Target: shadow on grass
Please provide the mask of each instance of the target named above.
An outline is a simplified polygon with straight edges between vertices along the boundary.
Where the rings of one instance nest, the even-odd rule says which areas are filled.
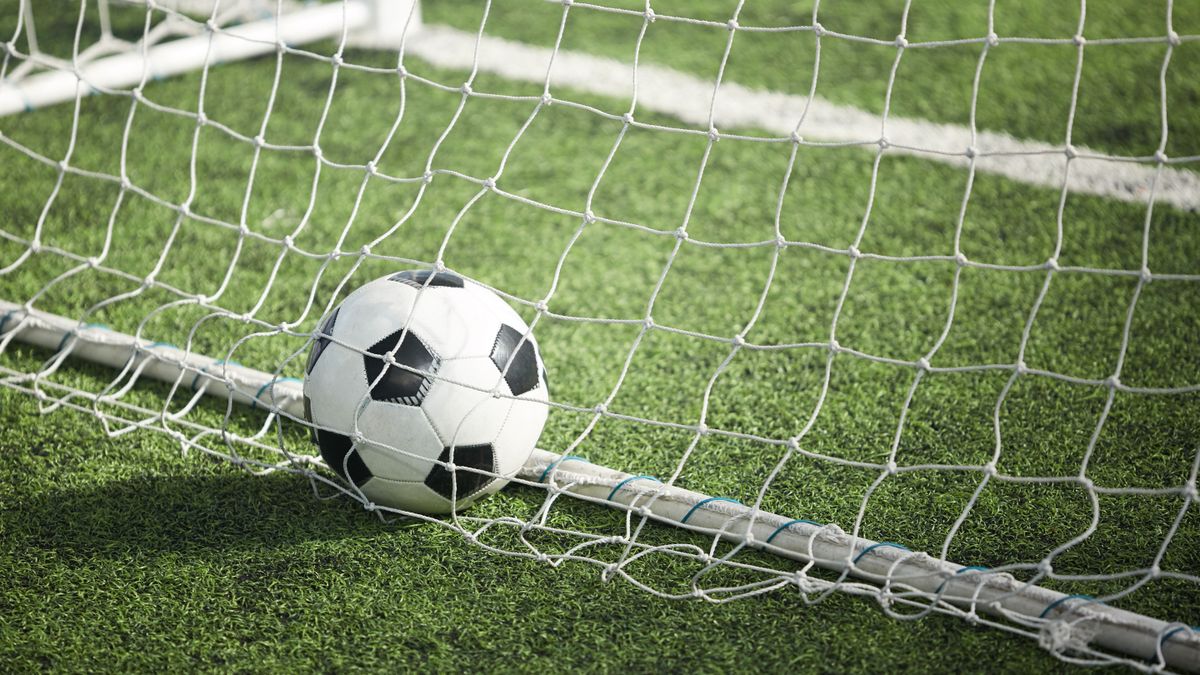
[[[123,478],[81,487],[53,488],[31,494],[0,508],[0,530],[6,531],[6,538],[24,548],[49,550],[68,557],[124,557],[171,552],[194,554],[231,549],[262,550],[295,546],[298,542],[370,537],[396,529],[364,514],[345,499],[316,500],[306,479],[285,473],[258,477],[220,467],[211,473]],[[323,488],[322,494],[332,493],[331,488]]]

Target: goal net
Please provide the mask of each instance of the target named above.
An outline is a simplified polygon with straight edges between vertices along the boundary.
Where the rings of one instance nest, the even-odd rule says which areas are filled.
[[[653,3],[510,0],[429,4],[359,0],[306,4],[260,0],[80,0],[74,4],[3,0],[0,8],[0,397],[33,396],[44,414],[66,409],[92,415],[109,435],[156,432],[253,473],[291,472],[321,497],[356,502],[383,517],[419,517],[372,504],[317,458],[300,400],[304,363],[321,321],[357,285],[402,268],[447,269],[496,290],[527,319],[544,353],[552,403],[538,449],[508,490],[438,523],[488,550],[556,565],[588,563],[665,598],[725,601],[776,591],[815,605],[835,591],[870,596],[897,619],[946,614],[1028,636],[1067,661],[1188,670],[1200,669],[1200,339],[1199,120],[1185,112],[1199,74],[1200,26],[1169,1],[1137,18],[1095,7],[865,5],[703,3],[681,15]]]

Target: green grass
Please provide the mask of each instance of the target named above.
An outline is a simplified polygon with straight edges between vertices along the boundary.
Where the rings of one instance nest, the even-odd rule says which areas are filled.
[[[0,390],[0,566],[0,664],[68,669],[233,668],[242,669],[535,668],[876,671],[883,667],[1027,672],[1057,667],[1032,641],[946,619],[891,621],[870,602],[837,594],[811,609],[789,591],[723,605],[661,600],[579,562],[549,567],[486,553],[443,527],[382,525],[348,500],[319,501],[299,476],[252,478],[150,432],[105,439],[93,418],[67,411],[39,419],[32,398]],[[304,227],[317,162],[306,152],[266,151],[259,160],[244,220],[250,231],[276,240],[292,232],[301,252],[351,254],[332,262],[287,252],[267,292],[281,247],[191,217],[167,247],[178,212],[128,192],[116,213],[105,265],[143,278],[167,251],[157,279],[241,314],[267,296],[256,317],[311,329],[364,246],[384,233],[415,203],[419,188],[325,165]],[[529,303],[547,295],[559,258],[566,258],[550,310],[562,316],[641,319],[675,238],[604,223],[589,224],[569,251],[580,221],[489,193],[448,228],[479,186],[443,173],[428,186],[411,218],[371,253],[427,263],[443,252],[447,265]],[[952,263],[860,260],[837,326],[840,344],[872,355],[912,360],[930,350],[944,325],[956,268]],[[1183,484],[1200,443],[1200,394],[1152,396],[1117,393],[1087,471],[1099,486],[1159,488]],[[1097,380],[1113,374],[1135,279],[1066,272],[1054,275],[1024,352],[1028,366]],[[1035,563],[1088,526],[1092,504],[1079,486],[990,483],[948,549],[951,559],[967,564]],[[1002,406],[1000,471],[1013,476],[1074,476],[1105,404],[1106,390],[1042,377],[1022,377]],[[706,423],[714,428],[780,439],[795,434],[810,417],[823,379],[826,351],[801,349],[740,352],[714,385]],[[886,256],[951,254],[967,173],[944,165],[888,155],[881,162],[861,250]],[[765,285],[774,247],[714,248],[683,244],[653,307],[656,324],[728,338],[743,329]],[[621,125],[567,106],[543,109],[515,147],[497,184],[506,192],[579,211]],[[669,232],[682,224],[706,140],[631,129],[593,197],[595,214]],[[733,243],[772,240],[775,201],[789,161],[789,146],[723,140],[713,148],[687,228],[693,241]],[[919,384],[901,436],[898,464],[980,464],[994,451],[993,410],[1008,373],[933,373]],[[1076,143],[1147,155],[1158,142],[1156,79],[1164,47],[1088,47]],[[805,450],[860,461],[885,461],[915,371],[841,354]],[[845,249],[864,221],[874,157],[860,150],[805,148],[798,151],[779,226],[787,239]],[[1074,48],[1004,45],[987,58],[980,125],[1052,142],[1062,139]],[[1045,273],[963,269],[956,314],[935,366],[1012,363]],[[1058,193],[979,174],[962,221],[961,248],[973,262],[1040,265],[1054,250]],[[1139,297],[1120,380],[1133,386],[1168,387],[1200,383],[1200,290],[1195,282],[1155,280]],[[706,385],[729,345],[655,329],[642,343],[610,409],[639,417],[695,425]],[[846,256],[793,246],[782,252],[762,315],[746,338],[759,345],[825,341],[850,261]],[[869,503],[861,534],[936,552],[979,481],[977,472],[921,471],[888,478]],[[544,318],[537,327],[556,401],[590,408],[610,393],[638,330],[634,326]],[[1058,573],[1105,574],[1149,566],[1182,502],[1178,496],[1100,496],[1101,519],[1094,535],[1054,560]],[[379,149],[398,110],[402,87],[394,76],[342,70],[320,142],[326,160],[361,165]],[[1062,266],[1139,269],[1145,207],[1072,194],[1064,208]],[[794,458],[763,497],[770,511],[849,527],[876,472]],[[131,182],[169,203],[187,198],[194,121],[138,106],[124,159]],[[907,51],[897,76],[897,113],[962,123],[978,47]],[[535,104],[472,97],[435,156],[433,168],[489,177]],[[75,263],[42,252],[0,278],[0,298],[23,301],[44,289],[37,307],[73,316],[138,284],[90,270],[47,284]],[[708,435],[691,455],[679,483],[701,491],[752,501],[781,454],[775,446]],[[239,224],[254,148],[209,125],[199,130],[193,213]],[[99,256],[120,186],[70,175],[44,214],[43,245]],[[647,474],[670,475],[692,435],[606,417],[575,451],[599,463]],[[461,97],[409,80],[402,125],[378,165],[388,176],[418,176]],[[811,34],[738,35],[730,80],[803,93],[811,76]],[[289,55],[266,137],[272,144],[311,144],[330,83],[329,64]],[[203,101],[207,117],[251,137],[259,132],[275,68],[272,59],[213,68]],[[823,39],[819,95],[876,110],[895,51]],[[56,170],[0,145],[0,231],[29,239],[55,185]],[[239,321],[215,317],[194,330],[194,350],[299,376],[304,338],[257,336],[230,350],[249,329]],[[90,171],[118,173],[129,99],[93,96],[85,100],[69,164]],[[1156,206],[1146,255],[1155,273],[1200,274],[1200,216]],[[707,75],[718,62],[725,32],[658,22],[648,36],[646,58]],[[1196,43],[1184,43],[1171,60],[1169,154],[1195,153],[1200,120],[1181,113],[1200,91]],[[3,135],[58,162],[70,147],[72,111],[68,105],[0,120]],[[639,21],[575,8],[564,46],[618,56],[630,54]],[[1200,588],[1158,579],[1114,604],[1171,620],[1200,624]],[[917,2],[910,25],[910,41],[981,35],[980,10]],[[543,43],[552,38],[557,5],[501,3],[494,6],[488,32]],[[1070,36],[1073,13],[1019,3],[997,10],[997,33]],[[1089,11],[1088,37],[1161,33],[1162,16],[1130,2]],[[891,37],[897,14],[824,3],[821,22],[834,31]],[[177,295],[151,288],[88,318],[127,332]],[[1161,563],[1164,570],[1200,570],[1200,512],[1192,506]],[[559,502],[550,523],[589,532],[620,533],[624,522],[615,512]],[[654,555],[629,572],[664,592],[685,591],[696,566]],[[205,312],[185,304],[154,313],[142,334],[181,343]],[[147,98],[174,109],[197,110],[200,76],[193,74],[148,85]],[[478,506],[471,515],[532,517],[544,493],[513,488]],[[560,452],[578,436],[591,416],[554,410],[539,445]],[[205,403],[187,416],[198,424],[254,431],[262,418]],[[742,24],[806,24],[811,10],[771,3],[748,6]],[[68,366],[48,379],[94,393],[115,376],[90,366]],[[32,372],[51,356],[13,343],[0,356],[4,367]],[[452,3],[425,7],[427,20],[474,28],[479,16]],[[411,263],[375,257],[361,262],[349,287]],[[1118,592],[1134,580],[1046,584],[1069,593]],[[73,17],[38,25],[47,44],[69,44]],[[474,90],[539,93],[539,89],[480,75]],[[410,61],[416,75],[457,87],[466,77]],[[277,440],[292,451],[312,453],[302,429],[284,426]],[[556,96],[619,112],[625,102],[557,90]],[[127,398],[160,408],[167,388],[144,384]],[[691,16],[731,14],[731,2],[688,5]],[[1189,7],[1175,7],[1176,31],[1200,33]],[[652,527],[645,542],[704,541]],[[0,267],[17,259],[26,246],[0,239]],[[388,65],[387,55],[351,51],[347,61]],[[522,544],[497,532],[487,543],[519,551]],[[11,2],[1,5],[0,34],[11,29]],[[140,26],[136,13],[116,17],[123,32]],[[547,553],[567,544],[542,538]],[[639,113],[641,122],[678,123]]]

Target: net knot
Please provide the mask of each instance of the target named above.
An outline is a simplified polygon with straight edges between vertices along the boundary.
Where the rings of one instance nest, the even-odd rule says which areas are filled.
[[[991,47],[995,47],[1000,45],[1000,39],[998,35],[994,32],[990,32],[986,37],[987,44]]]
[[[1080,47],[1086,45],[1087,39],[1081,34],[1076,34],[1072,39],[1073,44]]]
[[[613,563],[606,566],[602,572],[601,577],[602,581],[606,582],[610,582],[619,569],[619,565]]]
[[[1172,29],[1168,31],[1166,38],[1168,44],[1173,47],[1177,47],[1183,42],[1178,32]]]
[[[895,603],[895,599],[891,591],[885,588],[878,594],[877,599],[880,605],[884,609],[890,609]]]
[[[896,37],[894,42],[896,47],[901,49],[906,48],[909,44],[907,39],[902,33]]]
[[[1086,647],[1092,635],[1093,631],[1086,629],[1084,625],[1079,623],[1060,620],[1054,620],[1042,625],[1038,638],[1040,646],[1053,653],[1059,653],[1069,650],[1078,650]]]

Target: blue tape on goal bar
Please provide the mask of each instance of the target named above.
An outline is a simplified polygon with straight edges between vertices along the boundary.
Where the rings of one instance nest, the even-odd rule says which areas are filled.
[[[609,494],[606,499],[609,501],[613,500],[614,496],[618,493],[620,489],[629,483],[638,480],[651,480],[657,483],[662,483],[659,479],[653,476],[647,475],[634,475],[626,478],[615,485]]]
[[[564,455],[547,466],[539,478],[539,482],[544,482],[551,471],[561,463],[568,461],[581,461],[586,463],[590,463],[587,459],[581,456],[571,455]]]
[[[736,499],[727,497],[709,497],[699,502],[692,507],[679,522],[684,525],[696,511],[704,505],[711,502],[720,501],[738,504],[741,506],[742,502]]]
[[[896,548],[907,552],[911,552],[910,548],[898,543],[885,541],[876,543],[869,546],[855,556],[852,561],[852,564],[857,564],[860,559],[872,551],[878,548]]]

